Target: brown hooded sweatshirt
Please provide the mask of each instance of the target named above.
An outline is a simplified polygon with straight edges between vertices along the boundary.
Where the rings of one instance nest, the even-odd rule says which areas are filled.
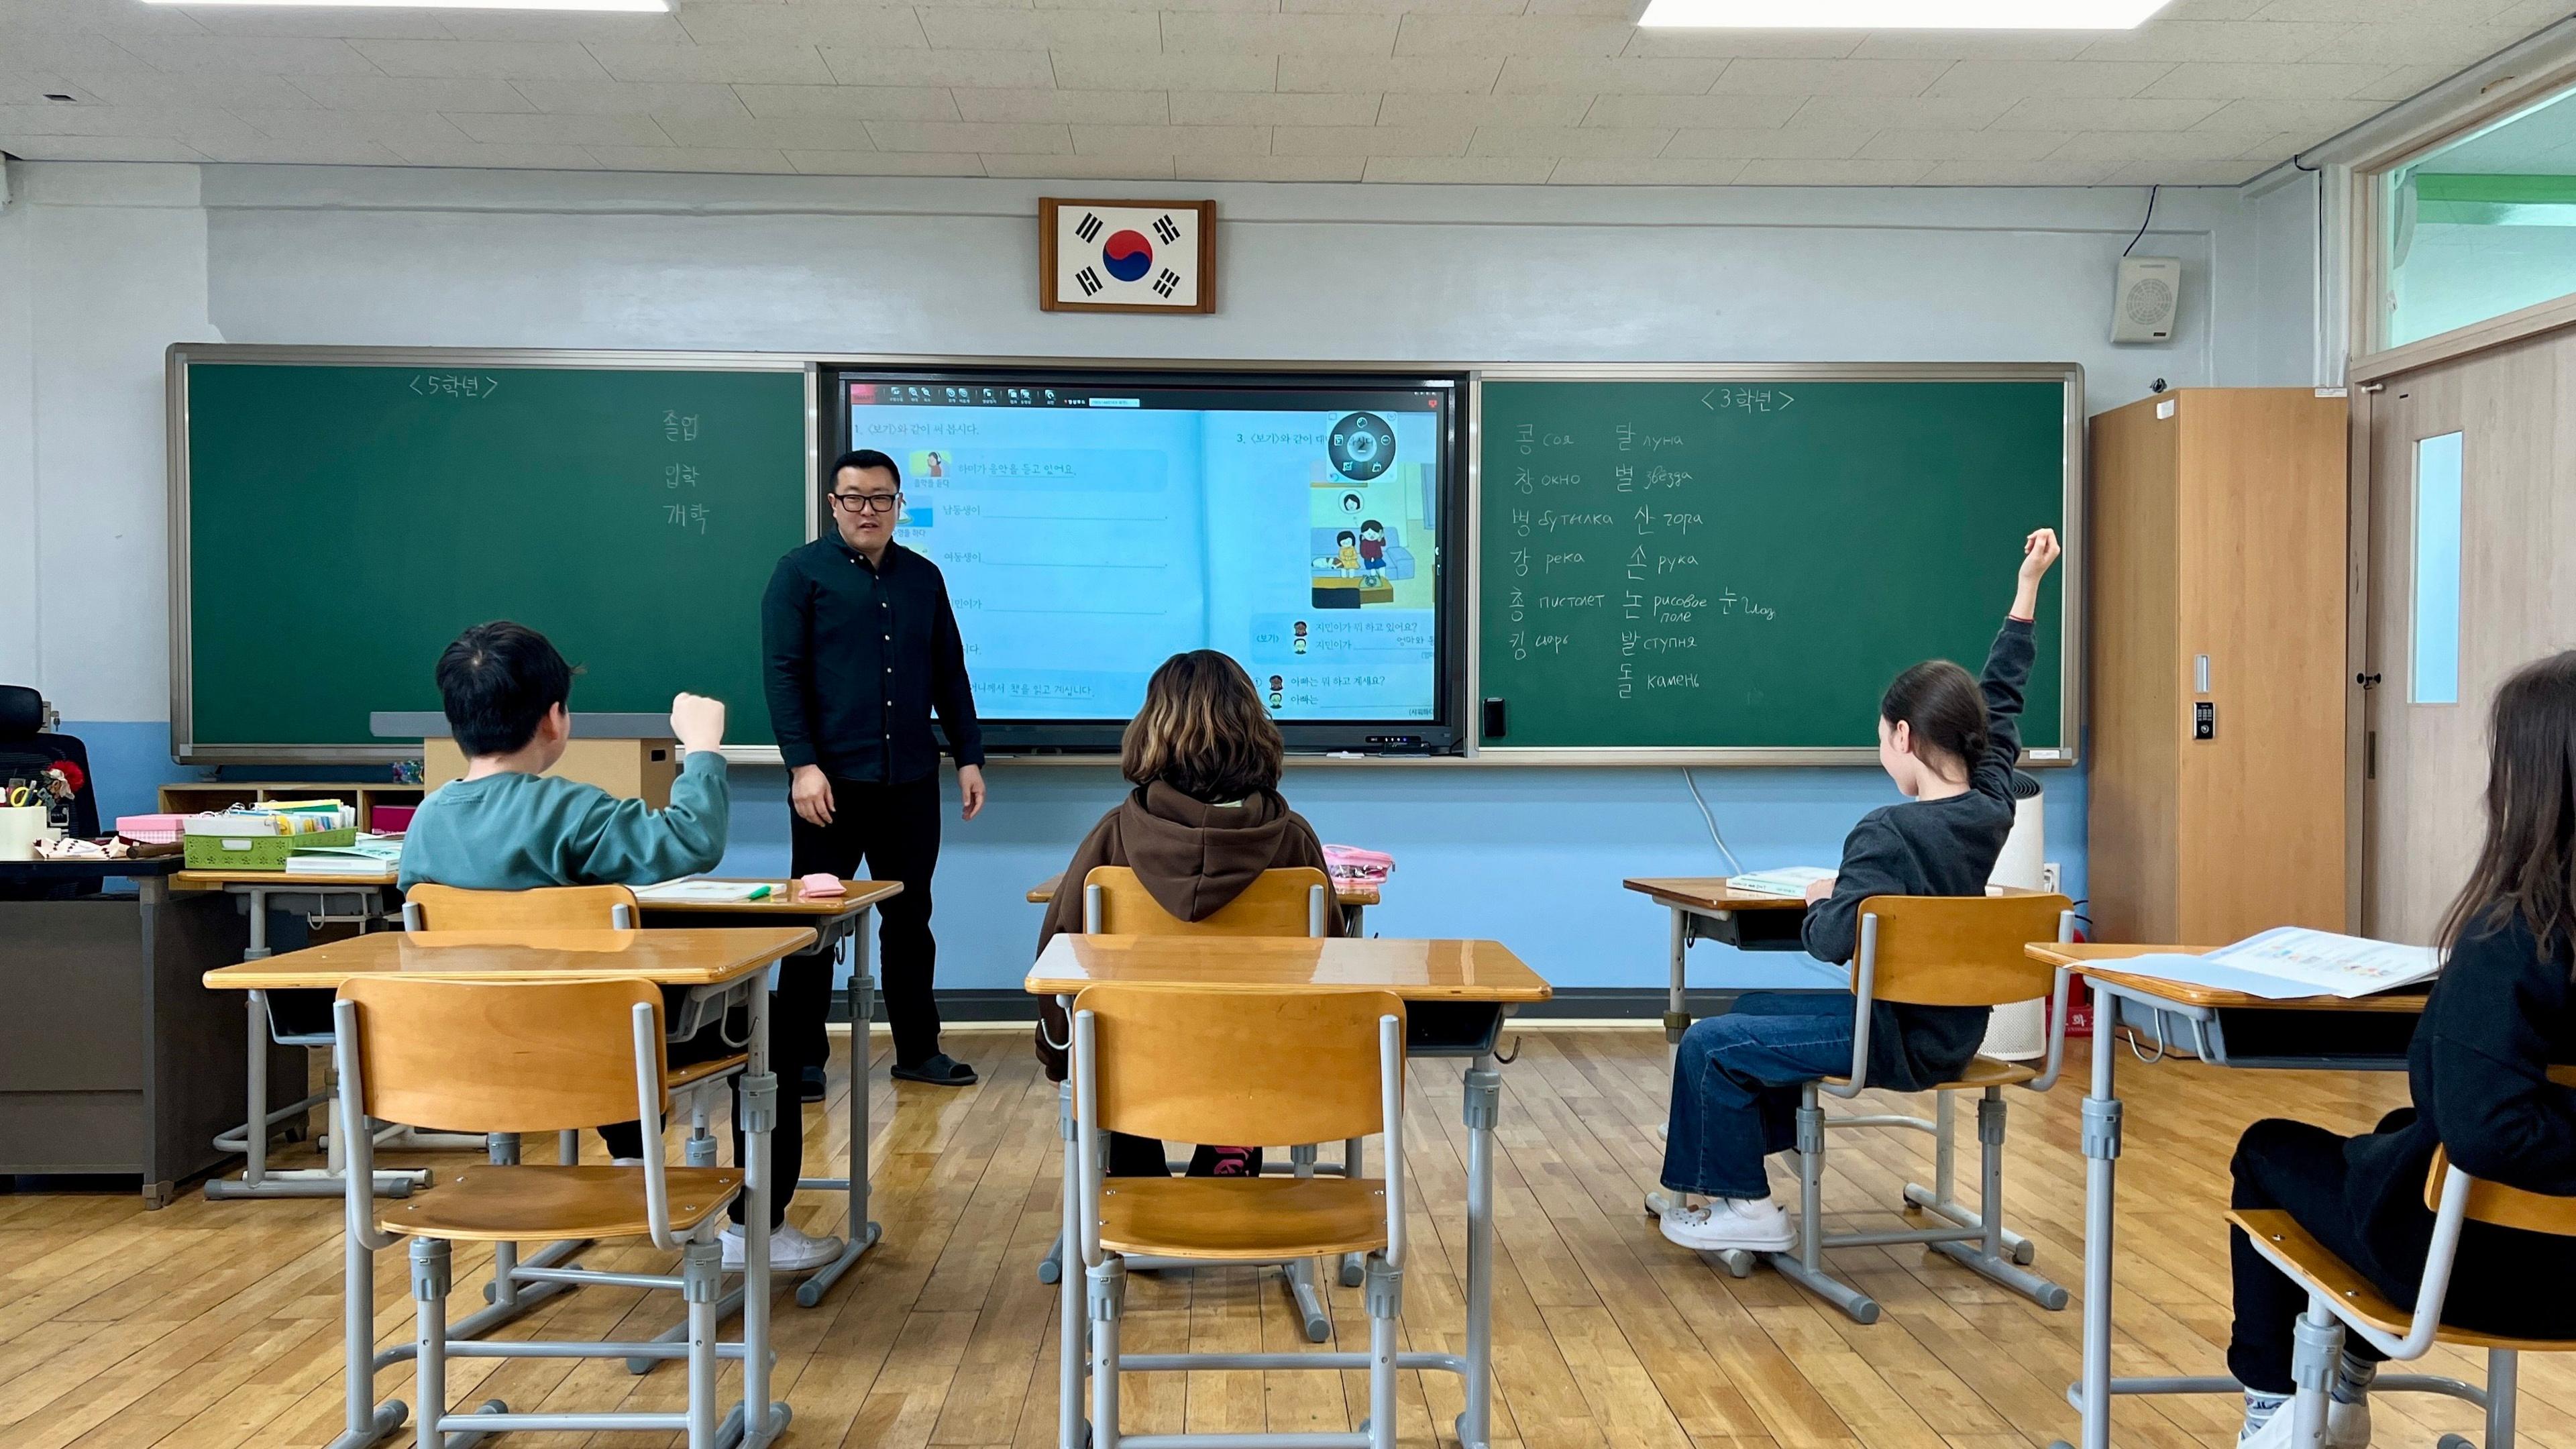
[[[1082,882],[1095,866],[1127,866],[1165,911],[1186,922],[1204,920],[1237,898],[1262,871],[1275,868],[1326,867],[1322,846],[1311,826],[1273,793],[1258,790],[1238,804],[1211,806],[1158,781],[1134,790],[1119,806],[1108,812],[1078,846],[1047,909],[1038,943],[1040,951],[1059,933],[1081,931],[1084,913]],[[1051,999],[1043,1000],[1036,1051],[1051,1080],[1064,1080],[1067,1056],[1049,1043],[1068,1040],[1065,1016]],[[1326,933],[1340,934],[1339,912],[1325,912]]]

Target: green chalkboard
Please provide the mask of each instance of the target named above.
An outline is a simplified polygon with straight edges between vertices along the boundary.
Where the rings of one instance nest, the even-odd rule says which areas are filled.
[[[1501,701],[1502,731],[1482,734],[1486,749],[1822,749],[1875,746],[1876,700],[1896,671],[1930,656],[1978,667],[2011,598],[2021,538],[2036,526],[2064,526],[2073,368],[2020,368],[2017,377],[1912,379],[1486,380],[1482,383],[1479,525],[1479,695]],[[2062,615],[2054,576],[2043,601],[2024,738],[2032,749],[2062,748]]]
[[[433,669],[440,650],[467,624],[507,617],[543,630],[579,669],[572,706],[586,712],[660,711],[678,688],[718,695],[730,705],[729,743],[771,742],[762,691],[758,601],[777,558],[806,538],[806,398],[803,372],[635,367],[291,364],[184,359],[180,365],[185,407],[184,527],[185,685],[173,731],[182,753],[208,759],[245,751],[327,760],[389,745],[369,732],[371,711],[438,709]]]

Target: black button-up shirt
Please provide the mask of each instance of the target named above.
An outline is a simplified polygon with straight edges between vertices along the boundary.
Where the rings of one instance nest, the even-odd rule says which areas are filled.
[[[891,541],[875,568],[829,527],[823,537],[781,557],[765,594],[762,609],[767,700],[777,742],[787,766],[819,765],[832,779],[906,784],[935,772],[939,748],[930,723],[934,707],[959,765],[981,765],[984,755],[959,630],[941,572],[930,560]]]

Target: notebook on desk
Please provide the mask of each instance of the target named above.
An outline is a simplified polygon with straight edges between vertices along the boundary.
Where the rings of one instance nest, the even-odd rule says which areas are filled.
[[[2421,984],[2438,974],[2442,958],[2435,948],[2404,945],[2297,927],[2276,928],[2205,954],[2155,953],[2104,964],[2105,968],[2273,1000],[2326,996],[2349,999]]]

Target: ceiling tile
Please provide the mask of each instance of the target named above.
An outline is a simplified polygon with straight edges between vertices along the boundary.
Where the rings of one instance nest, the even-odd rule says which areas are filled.
[[[312,8],[260,5],[187,6],[185,12],[206,33],[238,36],[454,39],[435,11],[348,7]]]
[[[473,111],[478,112],[531,111],[538,108],[508,82],[500,79],[436,79],[351,76],[347,77],[295,77],[290,83],[320,106],[334,110],[393,112]]]
[[[582,147],[563,145],[513,145],[394,140],[384,143],[408,164],[442,167],[585,170],[597,169],[598,163]]]
[[[836,78],[815,46],[779,44],[668,44],[621,42],[591,44],[586,49],[611,78],[629,81],[680,81],[791,84],[832,84]]]
[[[68,94],[77,102],[98,103],[104,101],[100,95],[65,78],[53,75],[16,73],[0,73],[0,104],[60,104],[44,99],[49,94]]]
[[[867,128],[878,149],[893,151],[941,151],[1012,152],[1030,154],[1070,154],[1072,147],[1066,126],[1056,124],[872,121]]]
[[[12,71],[34,71],[78,74],[89,73],[135,72],[147,75],[158,74],[141,58],[103,35],[41,32],[0,28],[0,57]]]
[[[1546,12],[1554,8],[1536,0],[1279,0],[1278,8],[1284,13],[1319,13],[1443,15],[1515,15]],[[1620,4],[1623,0],[1594,0],[1598,3]],[[1180,8],[1166,3],[1162,8],[1169,10]],[[1611,18],[1625,18],[1624,10]],[[1140,4],[1154,0],[1138,0]]]
[[[2161,184],[2167,186],[2236,186],[2250,180],[2266,168],[2262,165],[2240,161],[2197,162],[2137,161],[2124,164],[2104,179],[2102,184],[2133,185]]]
[[[2450,66],[2407,65],[2395,67],[2354,89],[2348,98],[2358,100],[2370,100],[2391,104],[2408,99],[2450,77],[2458,68]]]
[[[177,76],[148,72],[81,73],[82,85],[100,100],[113,105],[199,104],[229,108],[317,109],[314,100],[285,79],[235,75]]]
[[[1073,12],[952,8],[921,11],[920,25],[934,47],[950,49],[1152,53],[1160,46],[1159,16],[1148,13],[1118,12]]]
[[[1374,125],[1381,122],[1381,97],[1371,93],[1179,92],[1169,96],[1169,122],[1180,125],[1229,125],[1260,126],[1283,125],[1324,126]]]
[[[138,4],[101,4],[96,0],[0,0],[0,36],[12,31],[88,32],[119,37],[130,35],[202,35],[207,29],[186,13],[174,7]]]
[[[1439,95],[1399,94],[1385,96],[1376,120],[1384,125],[1426,125],[1449,124],[1570,126],[1582,124],[1597,107],[1617,98],[1604,98],[1598,102],[1586,95]],[[1637,124],[1665,124],[1651,121]]]
[[[593,146],[586,148],[603,167],[616,170],[683,172],[716,172],[732,174],[789,173],[795,171],[781,151],[761,149],[695,150],[668,147]]]
[[[399,165],[403,158],[385,146],[356,137],[280,139],[263,137],[247,138],[199,138],[191,144],[210,161],[252,164]]]
[[[671,146],[671,139],[646,115],[631,115],[510,113],[492,114],[451,113],[446,118],[475,143],[595,146]]]
[[[1746,58],[1730,61],[1712,88],[1718,94],[1885,96],[1908,97],[1922,94],[1951,68],[1952,63],[1934,60],[1847,60],[1829,61]]]
[[[1778,129],[1685,129],[1678,132],[1663,154],[1677,158],[1787,159],[1840,158],[1854,157],[1876,132],[1866,130],[1838,131],[1815,128],[1786,128]]]
[[[1791,97],[1763,96],[1605,95],[1593,100],[1582,122],[1588,126],[1624,126],[1685,127],[1709,129],[1764,129],[1783,125],[1802,103]]]
[[[976,154],[902,153],[847,151],[788,151],[785,158],[799,173],[823,175],[891,176],[981,176],[986,174],[980,157]]]
[[[1175,119],[1169,96],[1163,92],[1075,91],[961,88],[952,92],[959,120],[985,122],[1076,122],[1102,124],[1165,124]]]
[[[1057,72],[1045,51],[977,51],[825,46],[820,51],[834,78],[842,85],[895,86],[948,86],[968,88],[1045,89],[1058,85]]]
[[[380,142],[396,139],[435,139],[458,144],[471,139],[444,116],[430,113],[328,111],[310,107],[303,109],[236,109],[231,113],[268,139],[299,142],[363,141]]]
[[[1276,89],[1295,92],[1357,92],[1395,94],[1479,94],[1491,91],[1506,62],[1494,57],[1410,57],[1399,60],[1373,57],[1288,55],[1279,59]]]
[[[2468,23],[2483,20],[2509,7],[2513,0],[2268,0],[2254,18],[2270,21],[2343,21],[2369,23],[2444,22]]]
[[[2047,156],[2064,144],[2063,134],[2024,130],[1937,131],[1899,128],[1882,131],[1861,147],[1857,154],[1863,158],[1917,160],[2029,161]]]
[[[1054,83],[1058,88],[1119,91],[1150,90],[1174,91],[1187,90],[1250,91],[1291,88],[1278,86],[1279,58],[1266,55],[1234,57],[1207,56],[1123,55],[1098,51],[1064,51],[1052,55]],[[1340,65],[1342,57],[1313,58],[1316,65]],[[1308,86],[1298,89],[1383,89],[1375,86],[1347,87]]]
[[[1178,13],[1222,12],[1235,13],[1276,13],[1282,9],[1281,0],[1033,0],[1033,8],[1041,10],[1090,11],[1109,10]],[[999,8],[1018,8],[1018,0],[1005,0]],[[942,3],[942,0],[923,0],[923,3]]]
[[[1638,127],[1592,127],[1570,128],[1491,126],[1479,127],[1469,148],[1470,155],[1571,158],[1576,157],[1652,158],[1660,155],[1676,133],[1668,128]]]
[[[1174,175],[1177,180],[1221,182],[1236,181],[1296,182],[1311,183],[1354,182],[1363,180],[1367,158],[1294,157],[1264,156],[1256,157],[1175,157]]]
[[[2050,131],[2060,133],[2088,130],[2148,131],[2185,129],[2208,118],[2218,110],[2222,103],[2205,99],[2082,98],[2050,96],[2022,99],[1991,123],[1995,129]]]
[[[1802,160],[1757,159],[1748,161],[1736,181],[1742,185],[1819,185],[1898,186],[1917,184],[1930,169],[1930,162],[1864,159],[1826,159]]]
[[[2304,133],[2309,144],[2323,140],[2379,113],[2384,107],[2378,102],[2359,100],[2313,100],[2243,99],[2224,103],[2197,124],[2202,127],[2240,131],[2272,130]]]
[[[14,133],[0,126],[0,150],[23,160],[150,162],[200,162],[209,158],[181,142],[139,137],[101,136],[59,136]]]
[[[2211,60],[2257,62],[2302,60],[2346,36],[2354,28],[2347,24],[2252,21],[2226,22],[2155,19],[2131,31],[2113,33],[2095,41],[2084,50],[2080,59],[2111,61],[2188,61]]]
[[[312,76],[379,74],[379,69],[344,40],[223,36],[136,36],[120,37],[118,46],[155,68],[176,74],[227,74]]]
[[[1162,49],[1168,53],[1271,54],[1387,56],[1396,46],[1399,21],[1395,16],[1359,15],[1267,15],[1216,13],[1174,13],[1161,16]]]
[[[842,117],[789,119],[660,116],[652,119],[674,145],[690,148],[796,151],[874,150],[863,119]],[[953,112],[902,119],[955,119]]]
[[[691,39],[677,14],[632,12],[549,12],[486,10],[463,11],[437,11],[450,38],[462,40],[686,44]]]
[[[1501,93],[1706,94],[1730,61],[1518,56],[1506,59],[1494,89]]]
[[[1556,163],[1543,159],[1372,155],[1363,174],[1366,181],[1395,183],[1516,184],[1541,184],[1546,182]]]
[[[507,79],[608,79],[608,74],[582,45],[570,42],[509,42],[434,40],[356,40],[349,44],[385,75],[409,77],[458,77],[495,76]]]
[[[1867,31],[1852,54],[1858,58],[1966,60],[1970,59],[2065,60],[2076,58],[2095,38],[2089,33],[2030,33],[1999,31],[1925,31]]]
[[[2067,136],[2055,155],[2072,160],[2098,159],[2102,160],[2213,161],[2238,158],[2251,148],[2271,140],[2273,132],[2161,131],[2157,132],[2080,132]]]
[[[747,4],[682,4],[677,17],[691,40],[701,44],[804,44],[877,48],[924,48],[930,43],[912,8],[826,5]]]
[[[1929,93],[1938,96],[1986,96],[2121,97],[2136,94],[2175,68],[2167,63],[2082,61],[2051,62],[1970,60],[1956,63],[1931,86]]]
[[[1853,55],[1867,32],[1841,30],[1786,32],[1720,29],[1706,30],[1637,27],[1623,54],[1665,58],[1757,58],[1835,60]]]
[[[137,137],[192,140],[201,136],[259,139],[259,131],[226,112],[208,107],[118,106],[39,102],[0,106],[0,131],[36,135]]]
[[[1268,155],[1271,131],[1266,125],[1199,125],[1121,126],[1076,124],[1069,127],[1074,150],[1079,155]]]
[[[1554,185],[1596,185],[1724,186],[1735,182],[1746,162],[1731,159],[1629,158],[1570,158],[1559,161],[1548,179]]]
[[[1332,127],[1277,127],[1272,131],[1271,152],[1278,155],[1337,156],[1462,156],[1474,134],[1474,127],[1430,125],[1424,126]]]
[[[897,120],[1012,119],[1020,118],[962,116],[947,90],[923,87],[738,85],[732,89],[753,116],[765,119]]]
[[[734,116],[750,114],[732,89],[723,85],[571,80],[530,80],[514,82],[515,88],[540,110],[561,113],[600,114],[655,114]]]
[[[2287,64],[2249,64],[2194,62],[2178,65],[2136,93],[2148,96],[2231,99],[2248,96],[2279,98],[2341,98],[2385,73],[2381,66],[2311,63]]]
[[[1173,177],[1177,160],[1168,154],[1121,154],[1086,156],[1037,156],[1014,154],[988,154],[983,157],[985,172],[989,176],[1055,179],[1128,179],[1167,180]]]
[[[2328,62],[2395,65],[2433,63],[2467,64],[2512,46],[2530,33],[2523,27],[2398,23],[2355,26],[2340,38],[2302,59]]]
[[[1782,124],[1799,127],[1822,127],[1832,129],[1871,129],[1900,126],[1942,130],[1972,130],[1984,127],[2015,105],[2014,97],[2002,95],[1964,95],[1920,97],[1867,97],[1819,96],[1804,101]]]
[[[1461,16],[1405,15],[1394,52],[1400,56],[1619,56],[1627,47],[1637,28],[1623,21],[1580,16]]]

